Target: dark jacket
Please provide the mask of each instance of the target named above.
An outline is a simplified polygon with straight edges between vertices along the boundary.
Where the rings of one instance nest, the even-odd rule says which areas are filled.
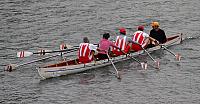
[[[153,28],[150,32],[150,37],[151,37],[159,41],[159,43],[165,43],[167,41],[165,33],[162,29],[160,29],[157,31],[154,29]]]

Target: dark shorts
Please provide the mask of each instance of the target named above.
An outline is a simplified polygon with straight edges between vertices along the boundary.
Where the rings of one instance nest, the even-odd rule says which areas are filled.
[[[156,46],[152,44],[148,44],[146,48],[151,48]]]
[[[103,54],[97,53],[99,54],[95,55],[96,60],[99,60],[108,59],[108,58],[107,54]]]

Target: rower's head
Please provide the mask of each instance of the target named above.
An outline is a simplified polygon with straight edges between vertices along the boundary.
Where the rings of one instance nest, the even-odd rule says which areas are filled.
[[[158,28],[159,26],[159,22],[152,22],[151,24],[152,28]]]
[[[104,39],[106,39],[110,38],[110,34],[108,33],[104,33],[103,36]]]
[[[126,35],[126,29],[124,28],[120,28],[119,30],[120,34],[125,35]]]
[[[89,43],[89,39],[86,37],[84,37],[83,40],[84,43]]]
[[[138,26],[138,30],[143,31],[144,30],[144,26],[140,25],[142,26]]]

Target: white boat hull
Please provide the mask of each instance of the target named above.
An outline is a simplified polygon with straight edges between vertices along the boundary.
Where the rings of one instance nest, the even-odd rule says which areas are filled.
[[[78,73],[91,69],[94,69],[100,67],[106,66],[111,64],[107,59],[106,60],[102,60],[95,62],[97,63],[93,62],[84,64],[71,65],[68,65],[56,67],[41,67],[37,68],[38,72],[42,79],[45,79],[55,77],[71,74]],[[174,44],[179,44],[181,42],[182,38],[182,37],[183,36],[179,35],[180,36],[170,41],[163,45],[169,46],[176,45]],[[114,63],[127,60],[130,59],[130,58],[125,55],[123,55],[116,57],[112,58],[112,60]],[[130,56],[135,56],[141,54],[145,53],[144,52],[143,49],[142,51],[134,52],[135,53],[130,53]],[[153,50],[157,50],[161,48],[161,46],[157,46],[149,49],[146,49],[150,52],[155,51]]]

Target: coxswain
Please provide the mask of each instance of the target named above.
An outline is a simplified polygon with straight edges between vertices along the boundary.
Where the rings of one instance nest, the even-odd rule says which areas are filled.
[[[107,53],[109,52],[110,47],[113,47],[118,49],[121,50],[118,46],[115,45],[112,41],[108,40],[110,38],[110,34],[108,33],[104,33],[103,36],[104,37],[100,40],[98,49],[98,53],[95,57],[98,59],[96,60],[108,59]]]
[[[121,55],[125,53],[128,53],[130,49],[129,42],[130,40],[131,42],[131,38],[126,36],[126,29],[124,28],[120,28],[119,31],[120,34],[116,37],[115,44],[117,46],[122,50],[120,51],[119,49],[115,48],[114,47],[112,51],[115,56],[117,56]]]
[[[158,41],[160,41],[158,42],[162,44],[165,43],[167,40],[164,30],[160,29],[159,26],[159,22],[152,22],[151,25],[153,29],[150,31],[150,37],[151,37],[157,40]],[[152,44],[150,44],[149,43],[148,48],[154,47],[156,45]]]
[[[135,32],[132,37],[132,45],[131,49],[134,51],[138,51],[144,49],[142,48],[146,48],[149,43],[150,45],[150,41],[151,41],[155,43],[157,43],[157,41],[153,38],[150,37],[147,33],[143,32],[144,28],[144,26],[138,26],[138,31]]]
[[[86,37],[83,38],[83,43],[80,43],[78,53],[79,63],[85,63],[83,64],[88,63],[94,60],[94,54],[97,49],[97,46],[89,43],[89,39]]]

